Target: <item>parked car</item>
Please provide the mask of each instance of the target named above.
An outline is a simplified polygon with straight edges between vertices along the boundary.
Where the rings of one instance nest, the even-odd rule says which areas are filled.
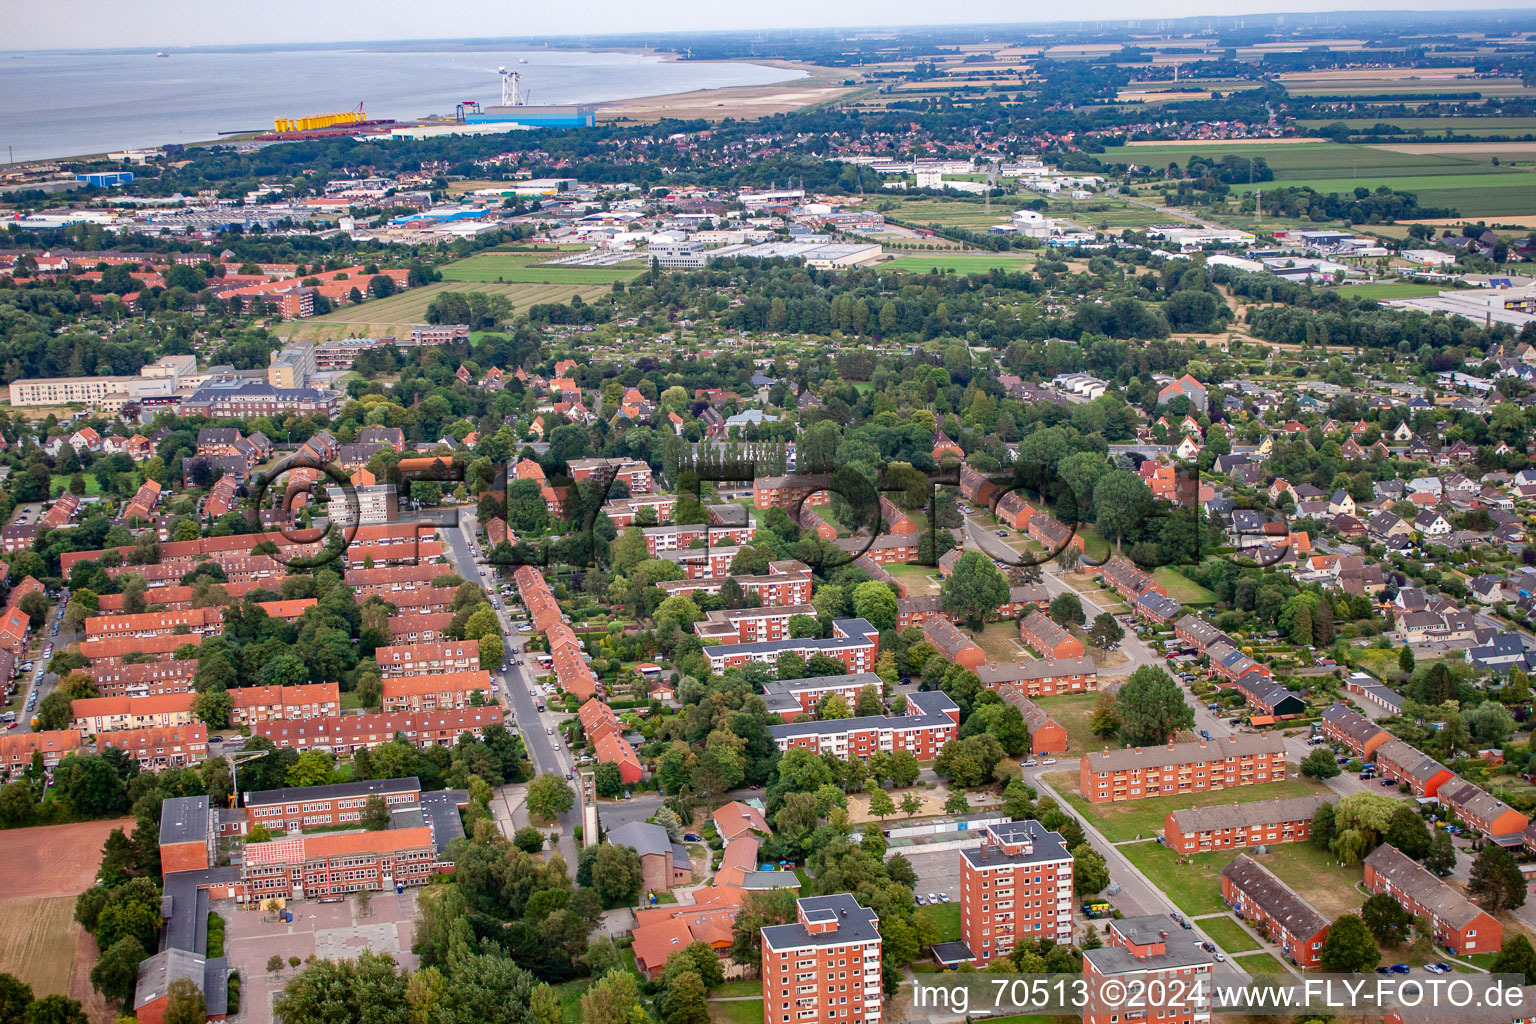
[[[922,906],[926,905],[926,898],[921,894],[915,894],[914,900],[917,905]]]
[[[1411,973],[1411,969],[1408,964],[1398,963],[1388,968],[1389,974],[1402,975]]]
[[[1425,970],[1431,973],[1438,974],[1443,974],[1448,973],[1453,969],[1450,964],[1443,962],[1435,962],[1425,965]]]
[[[685,833],[683,839],[685,842],[700,843],[704,841],[702,837],[693,833]]]
[[[939,902],[938,898],[936,894],[930,892],[927,895],[928,902],[931,904],[935,904]]]
[[[1040,764],[1043,766],[1053,765],[1057,763],[1057,759],[1053,758],[1044,758],[1046,759],[1041,759]]]
[[[945,903],[950,902],[950,896],[946,893],[940,893],[939,896],[940,902]]]
[[[1038,762],[1032,758],[1023,761],[1020,763],[1021,767],[1032,767],[1037,766]]]
[[[1397,785],[1397,781],[1389,778],[1385,778],[1380,781],[1380,785],[1384,787],[1389,787]]]
[[[1118,895],[1123,889],[1123,885],[1117,882],[1112,884],[1105,889],[1105,894],[1109,896]]]

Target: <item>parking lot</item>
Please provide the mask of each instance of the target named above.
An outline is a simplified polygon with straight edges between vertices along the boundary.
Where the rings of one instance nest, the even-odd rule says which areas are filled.
[[[907,857],[918,877],[913,891],[926,899],[927,894],[948,895],[951,902],[958,902],[960,897],[960,852],[953,849],[919,853],[897,850]]]
[[[408,889],[405,893],[383,892],[373,894],[368,914],[360,914],[354,900],[326,904],[315,900],[289,901],[288,908],[293,914],[293,923],[280,922],[273,913],[239,908],[233,901],[216,901],[213,908],[226,920],[226,953],[231,967],[240,973],[242,981],[241,1010],[229,1020],[259,1024],[272,1022],[272,1000],[298,971],[287,964],[289,956],[350,960],[365,950],[392,955],[398,964],[414,970],[418,961],[410,951],[414,930],[416,890]],[[281,970],[268,973],[267,962],[275,954],[285,962]]]

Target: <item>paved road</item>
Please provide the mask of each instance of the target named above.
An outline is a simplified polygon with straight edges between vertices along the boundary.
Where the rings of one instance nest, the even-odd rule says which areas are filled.
[[[46,655],[42,652],[44,647],[40,646],[37,653],[24,660],[34,660],[34,670],[22,674],[18,688],[19,700],[16,708],[17,726],[12,732],[19,733],[31,732],[31,718],[36,712],[36,703],[31,711],[26,711],[29,694],[35,691],[38,705],[56,686],[61,679],[57,674],[47,671],[46,666],[52,654],[65,650],[73,643],[83,639],[82,634],[63,630],[60,621],[60,615],[68,601],[68,592],[66,588],[38,632],[43,645],[51,644],[53,651]],[[52,629],[59,625],[60,631],[57,636],[52,635]]]

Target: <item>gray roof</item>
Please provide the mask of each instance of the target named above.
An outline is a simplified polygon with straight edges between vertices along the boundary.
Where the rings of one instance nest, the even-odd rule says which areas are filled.
[[[1168,917],[1158,914],[1112,921],[1108,925],[1140,946],[1162,940],[1166,952],[1144,958],[1138,958],[1122,945],[1107,945],[1097,949],[1084,951],[1083,955],[1100,974],[1110,975],[1151,970],[1213,965],[1213,958],[1199,947],[1193,931],[1182,930]]]
[[[1097,667],[1089,657],[1078,657],[1049,660],[1035,660],[983,665],[976,670],[981,681],[988,686],[1004,683],[1068,675],[1097,675]]]
[[[665,828],[656,824],[645,822],[627,822],[607,832],[607,842],[617,846],[627,846],[635,850],[640,856],[655,855],[673,855],[673,846]]]
[[[1063,838],[1059,833],[1046,830],[1037,820],[1029,819],[990,826],[988,830],[1004,843],[1032,842],[1031,853],[1008,854],[998,845],[987,845],[962,849],[961,854],[969,863],[977,867],[987,867],[1002,864],[1028,864],[1055,861],[1069,858]]]
[[[1206,761],[1221,760],[1232,757],[1285,752],[1284,738],[1273,734],[1244,733],[1208,740],[1151,747],[1092,752],[1085,755],[1090,771],[1101,772],[1156,767],[1202,760]]]
[[[1360,713],[1340,702],[1334,704],[1323,710],[1320,717],[1325,722],[1330,724],[1362,746],[1385,731]]]
[[[420,798],[420,810],[431,828],[435,847],[439,855],[443,854],[451,841],[466,836],[459,808],[469,805],[469,795],[467,790],[444,790],[422,794]]]
[[[180,949],[201,955],[207,951],[207,920],[210,900],[207,886],[237,882],[241,876],[239,867],[231,866],[200,871],[177,872],[165,875],[162,903],[165,925],[161,941],[161,949]]]
[[[1329,926],[1329,919],[1316,908],[1267,869],[1245,854],[1240,854],[1222,870],[1221,874],[1273,919],[1278,922],[1295,938],[1304,940],[1316,935]]]
[[[209,837],[210,815],[210,802],[207,795],[169,798],[163,801],[161,810],[159,840],[160,845],[193,842],[206,842]]]
[[[1398,739],[1392,739],[1383,744],[1377,749],[1375,756],[1378,762],[1386,760],[1402,768],[1404,772],[1415,779],[1426,782],[1441,771],[1450,771],[1443,765],[1427,754]]]
[[[1298,797],[1215,805],[1177,810],[1172,814],[1181,833],[1191,833],[1268,825],[1301,820],[1310,820],[1320,806],[1331,802],[1326,795],[1311,795]]]
[[[1393,846],[1382,844],[1366,858],[1365,863],[1399,891],[1408,894],[1418,905],[1423,907],[1438,921],[1458,930],[1470,923],[1484,911],[1430,872]]]
[[[140,962],[134,1000],[135,1011],[164,997],[173,981],[189,979],[202,991],[207,1012],[210,1016],[226,1014],[227,1010],[227,985],[228,965],[224,958],[208,959],[201,955],[180,949],[166,949]]]
[[[310,787],[291,787],[248,793],[246,805],[298,802],[353,796],[378,795],[420,792],[420,782],[415,776],[400,779],[366,780]]]
[[[878,918],[873,910],[861,906],[849,892],[824,896],[803,898],[796,901],[799,912],[812,922],[837,921],[837,928],[812,935],[798,920],[792,923],[761,928],[764,947],[778,949],[851,944],[879,939]]]

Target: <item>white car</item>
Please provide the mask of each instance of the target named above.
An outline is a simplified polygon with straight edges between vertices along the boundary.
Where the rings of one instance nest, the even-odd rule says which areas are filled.
[[[1024,768],[1037,766],[1038,762],[1033,758],[1022,761],[1020,764]]]
[[[1052,765],[1058,763],[1056,758],[1045,758],[1040,761],[1040,764],[1045,766]]]

